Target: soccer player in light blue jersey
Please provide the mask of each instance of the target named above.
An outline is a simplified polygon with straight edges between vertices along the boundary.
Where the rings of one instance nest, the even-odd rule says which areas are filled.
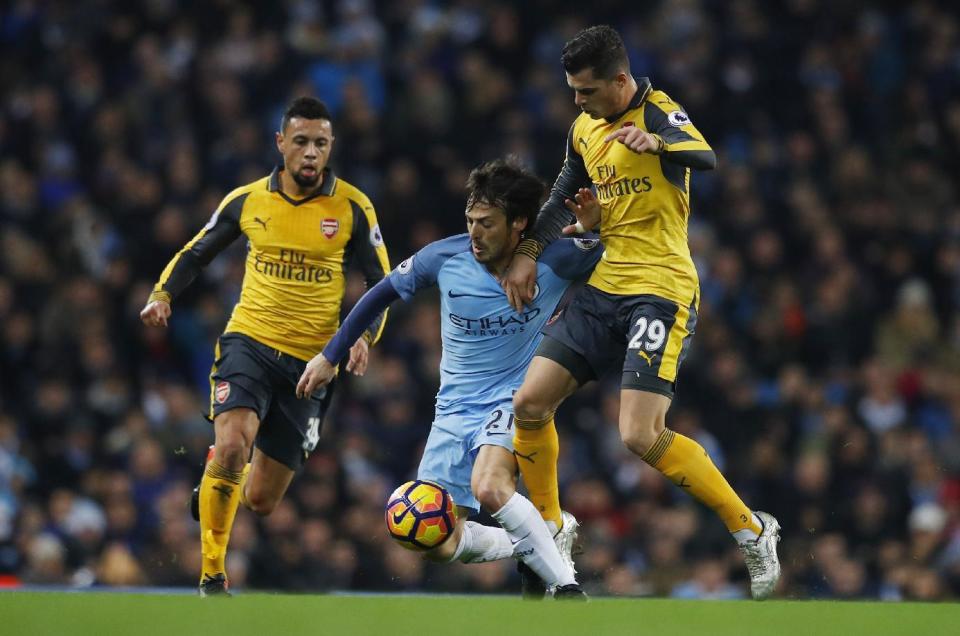
[[[549,320],[570,283],[588,276],[603,251],[596,239],[572,239],[553,242],[537,263],[536,293],[521,314],[511,308],[500,281],[525,230],[531,225],[546,192],[540,179],[510,161],[496,160],[474,170],[468,179],[467,233],[431,243],[406,260],[360,300],[321,354],[309,362],[298,386],[298,394],[308,395],[334,377],[337,364],[347,355],[349,346],[377,315],[396,299],[410,300],[418,291],[435,286],[439,287],[442,330],[441,380],[433,424],[418,471],[418,478],[434,481],[448,488],[459,508],[458,523],[450,538],[426,554],[430,560],[475,563],[514,557],[520,559],[560,599],[586,598],[577,583],[570,553],[578,522],[565,512],[562,528],[550,528],[533,504],[516,491],[517,465],[513,450],[513,397],[541,339],[540,330]],[[488,527],[465,519],[482,505],[503,527]],[[588,191],[570,205],[598,205]]]

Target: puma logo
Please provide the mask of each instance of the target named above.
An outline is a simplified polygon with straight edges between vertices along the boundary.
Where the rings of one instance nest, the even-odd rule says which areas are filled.
[[[583,146],[583,147],[585,151],[588,147],[587,141],[582,137],[579,137],[579,144]]]
[[[650,354],[642,350],[638,350],[638,355],[644,359],[647,362],[648,366],[652,368],[653,364],[653,359],[656,355],[656,353]]]
[[[265,220],[263,220],[258,217],[254,217],[254,221],[262,225],[263,228],[266,232],[267,228],[267,222],[271,220],[272,217],[269,217]]]
[[[537,450],[533,452],[528,455],[524,455],[515,450],[513,452],[516,457],[524,459],[531,463],[535,463],[533,456],[537,454]]]
[[[229,499],[232,494],[233,490],[232,486],[222,485],[213,485],[212,489],[220,493],[224,499]]]

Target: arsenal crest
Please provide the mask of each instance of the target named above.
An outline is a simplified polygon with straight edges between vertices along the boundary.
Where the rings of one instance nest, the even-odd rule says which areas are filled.
[[[216,384],[214,393],[216,402],[219,404],[223,404],[228,398],[230,393],[230,383],[226,381],[222,381]]]
[[[322,221],[321,226],[322,234],[328,239],[332,238],[339,232],[339,220],[328,218]]]

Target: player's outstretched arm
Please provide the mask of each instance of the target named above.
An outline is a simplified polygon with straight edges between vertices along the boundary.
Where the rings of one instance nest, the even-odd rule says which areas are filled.
[[[169,318],[172,312],[171,305],[172,300],[188,287],[210,261],[241,234],[239,220],[247,194],[236,195],[236,191],[224,199],[205,227],[172,258],[163,271],[140,314],[141,321],[148,326],[167,326]]]
[[[354,264],[358,266],[363,275],[367,290],[371,289],[387,276],[390,270],[388,255],[372,203],[362,194],[357,201],[351,200],[354,217],[354,226],[350,241],[350,247],[354,255]],[[375,344],[380,336],[386,323],[387,313],[385,312],[370,323],[364,336],[366,347],[357,342],[352,348],[347,370],[362,375],[364,371],[356,372],[359,364],[365,370],[365,361],[369,346]]]
[[[355,372],[359,365],[366,369],[366,351],[363,352],[362,360],[354,357],[353,350],[360,346],[365,349],[367,344],[362,337],[363,333],[393,301],[401,297],[389,277],[380,281],[360,299],[345,319],[337,332],[327,344],[323,351],[310,360],[297,385],[296,394],[298,398],[309,397],[314,390],[329,383],[334,378],[336,365],[351,351],[351,359],[346,370]]]

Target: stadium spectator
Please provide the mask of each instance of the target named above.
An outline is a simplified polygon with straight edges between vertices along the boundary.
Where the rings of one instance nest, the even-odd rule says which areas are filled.
[[[239,294],[244,248],[238,243],[212,263],[183,296],[166,335],[142,328],[136,316],[157,273],[231,189],[270,170],[275,125],[289,98],[306,93],[340,101],[334,169],[371,195],[393,256],[407,254],[460,228],[465,168],[513,150],[527,159],[543,178],[557,174],[566,130],[576,114],[557,58],[563,42],[587,24],[614,22],[624,36],[635,74],[645,74],[688,109],[718,154],[719,169],[694,177],[690,238],[703,292],[699,333],[679,378],[682,389],[667,421],[723,459],[730,483],[754,506],[775,513],[784,524],[781,595],[798,598],[956,599],[960,594],[960,241],[960,17],[954,6],[936,2],[865,4],[660,1],[640,16],[601,2],[568,11],[551,2],[292,2],[224,10],[221,2],[7,2],[0,12],[0,379],[0,573],[27,582],[86,585],[125,581],[190,587],[200,566],[186,500],[213,435],[203,413],[213,344]],[[345,381],[323,436],[275,522],[238,514],[228,566],[236,588],[503,591],[519,585],[510,569],[483,571],[429,565],[393,581],[390,567],[406,567],[382,528],[382,499],[415,468],[432,413],[438,366],[436,305],[428,299],[394,313],[369,378]],[[688,584],[746,593],[746,574],[708,518],[606,435],[616,383],[601,382],[575,395],[562,409],[561,495],[584,524],[585,550],[578,563],[590,594],[668,595]],[[650,519],[666,515],[685,526],[681,539],[662,543]],[[313,72],[340,73],[339,93]],[[300,562],[276,576],[296,547]],[[59,524],[61,494],[73,501]],[[379,434],[405,450],[387,453]]]

